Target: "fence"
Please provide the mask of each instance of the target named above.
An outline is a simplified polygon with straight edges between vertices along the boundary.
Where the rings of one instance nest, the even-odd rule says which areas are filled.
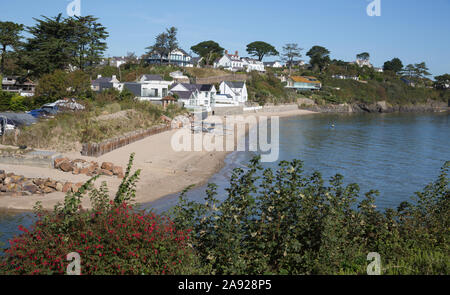
[[[166,125],[159,125],[145,130],[136,131],[128,133],[120,137],[115,138],[104,141],[100,143],[87,143],[83,144],[81,154],[84,156],[98,157],[117,149],[127,145],[145,138],[149,136],[168,131],[172,128]]]

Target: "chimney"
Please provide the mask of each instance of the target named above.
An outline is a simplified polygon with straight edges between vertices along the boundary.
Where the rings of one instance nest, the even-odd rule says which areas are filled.
[[[228,50],[225,50],[225,54],[228,54]]]
[[[237,56],[239,56],[238,51],[236,51],[235,54]]]
[[[117,79],[117,77],[118,76],[114,75],[112,77],[113,80]]]
[[[98,75],[97,78],[97,79],[102,78],[102,75]]]

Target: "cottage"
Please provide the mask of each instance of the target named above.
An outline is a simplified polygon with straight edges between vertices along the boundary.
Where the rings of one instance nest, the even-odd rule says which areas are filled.
[[[214,62],[214,68],[223,68],[232,71],[239,71],[244,69],[244,64],[242,60],[240,59],[238,51],[237,50],[233,56],[233,54],[229,54],[228,51],[225,51],[225,54]]]
[[[249,58],[242,58],[243,65],[247,72],[257,71],[258,72],[265,72],[266,70],[265,71],[264,63],[258,60]]]
[[[276,61],[272,62],[265,62],[263,63],[265,67],[276,68],[282,68],[283,66],[279,61]]]
[[[290,88],[298,90],[320,90],[322,86],[321,82],[315,77],[307,76],[293,76],[288,79],[286,88]]]
[[[28,78],[22,79],[20,77],[14,76],[6,76],[2,78],[1,90],[2,90],[6,92],[13,92],[25,97],[33,96],[35,92],[36,84]]]
[[[161,76],[157,75],[142,75],[137,82],[126,82],[123,87],[128,90],[132,92],[137,98],[141,100],[156,101],[161,101],[162,98],[168,96],[168,89],[172,82],[168,81],[164,81]]]
[[[91,88],[92,90],[97,92],[101,92],[106,89],[111,89],[113,88],[118,90],[121,91],[123,90],[123,85],[117,78],[115,74],[111,77],[103,77],[100,75],[98,75],[97,79],[91,82]]]
[[[248,94],[246,84],[246,82],[235,82],[223,81],[220,85],[219,89],[220,93],[220,100],[223,100],[227,98],[229,99],[228,103],[232,103],[243,104],[247,102],[248,100]]]
[[[170,93],[175,94],[179,97],[179,101],[183,102],[187,106],[197,106],[210,107],[215,102],[215,98],[217,91],[214,85],[206,84],[197,84],[177,83],[170,89]]]
[[[189,83],[190,81],[189,77],[184,75],[183,72],[179,71],[176,71],[169,74],[172,79],[176,82],[183,83]]]
[[[148,64],[160,64],[162,61],[162,64],[169,64],[176,65],[182,67],[193,67],[192,61],[192,57],[182,49],[178,48],[170,53],[169,56],[165,55],[162,56],[156,52],[153,52],[147,60]]]

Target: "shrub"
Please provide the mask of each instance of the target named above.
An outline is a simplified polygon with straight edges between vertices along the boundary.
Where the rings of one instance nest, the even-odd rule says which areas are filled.
[[[10,247],[5,251],[5,255],[0,262],[0,273],[7,274],[65,274],[68,263],[66,257],[69,253],[76,252],[81,255],[81,272],[86,275],[95,274],[185,274],[194,261],[191,249],[188,245],[189,237],[189,230],[176,230],[172,221],[166,217],[138,210],[129,204],[133,202],[136,181],[138,181],[140,170],[131,175],[131,168],[133,159],[132,155],[123,181],[113,201],[109,201],[108,191],[104,183],[99,190],[91,188],[95,178],[90,180],[76,193],[67,194],[64,205],[56,206],[53,213],[45,213],[38,205],[36,209],[38,220],[31,229],[20,227],[22,234],[10,241]],[[93,205],[93,209],[85,210],[81,208],[81,199],[88,191]]]

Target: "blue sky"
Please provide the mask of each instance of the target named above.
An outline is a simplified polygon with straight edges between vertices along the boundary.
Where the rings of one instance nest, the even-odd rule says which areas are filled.
[[[109,35],[107,56],[124,55],[128,52],[134,52],[139,55],[144,53],[146,47],[152,44],[155,36],[169,26],[176,26],[179,30],[179,42],[182,48],[189,52],[191,46],[205,40],[214,40],[230,51],[238,50],[242,55],[246,55],[246,45],[253,41],[265,41],[275,45],[280,52],[283,45],[287,43],[298,43],[304,50],[303,55],[314,45],[326,46],[331,52],[331,58],[354,61],[356,54],[366,51],[371,54],[371,59],[375,66],[381,66],[387,60],[398,57],[406,64],[425,61],[434,76],[450,72],[450,0],[381,0],[381,16],[369,17],[366,12],[366,8],[372,0],[286,0],[282,1],[248,0],[174,0],[168,1],[146,0],[81,0],[81,15],[96,15],[108,29]],[[30,25],[34,24],[33,17],[52,16],[62,13],[66,16],[66,7],[72,1],[66,0],[16,0],[12,1],[0,0],[0,21],[8,20]]]

